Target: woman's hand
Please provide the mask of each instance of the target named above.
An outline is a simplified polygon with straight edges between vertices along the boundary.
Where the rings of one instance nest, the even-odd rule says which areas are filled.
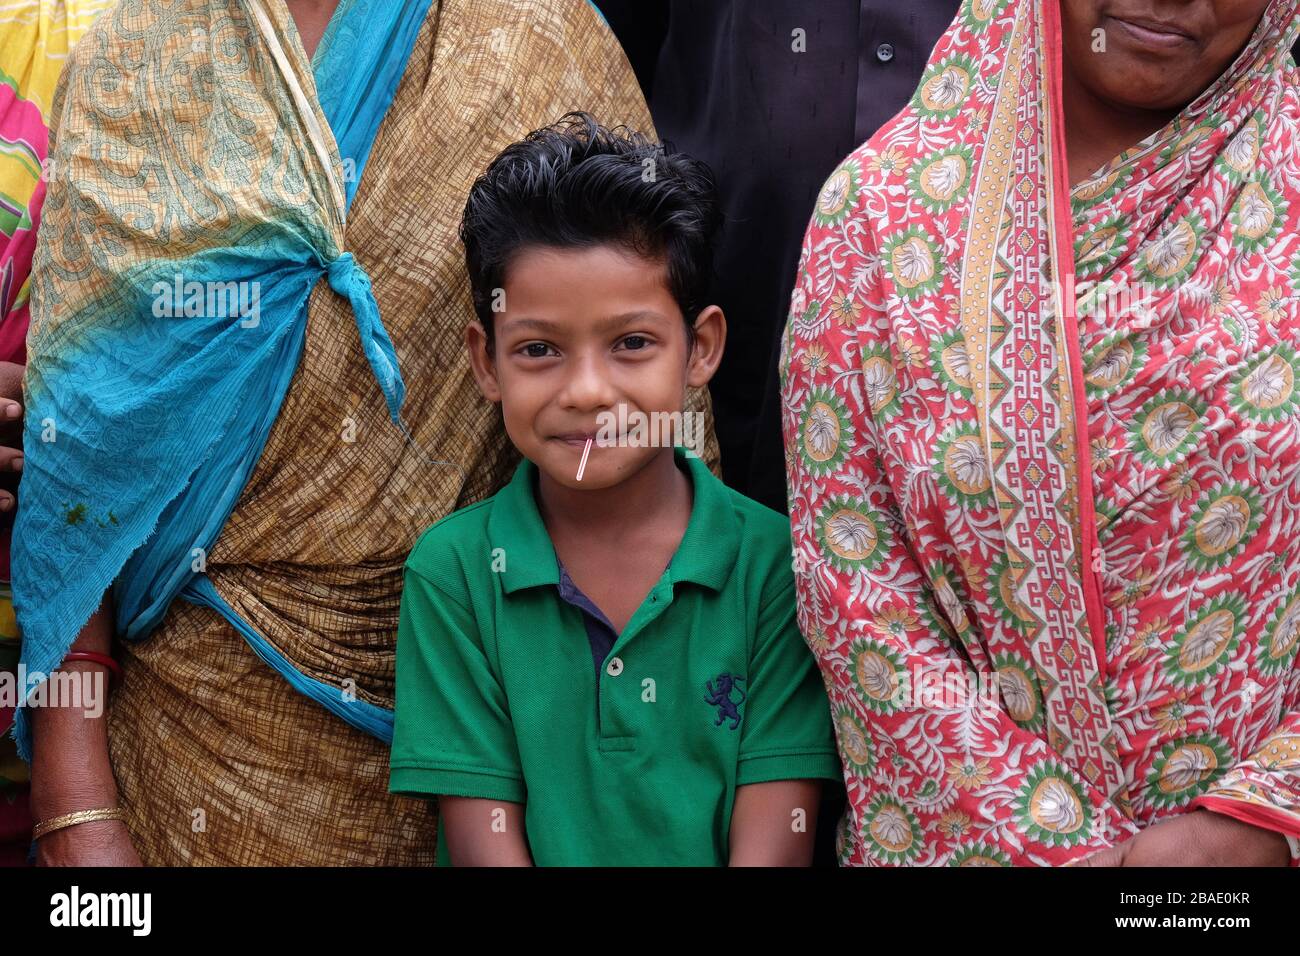
[[[40,866],[98,866],[137,867],[142,865],[139,857],[133,846],[125,823],[116,820],[90,822],[60,829],[41,837],[37,842],[36,863]]]
[[[12,511],[16,499],[14,493],[17,486],[17,474],[21,472],[23,461],[22,437],[23,425],[22,384],[25,366],[10,362],[0,362],[0,512]]]
[[[1244,823],[1226,815],[1205,810],[1196,810],[1154,824],[1127,841],[1078,861],[1072,865],[1102,867],[1140,867],[1289,866],[1290,853],[1286,838],[1279,833]]]

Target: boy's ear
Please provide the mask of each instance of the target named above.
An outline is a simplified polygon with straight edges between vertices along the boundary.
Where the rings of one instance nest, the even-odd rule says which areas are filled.
[[[724,313],[720,307],[712,304],[701,311],[694,322],[695,342],[688,361],[687,380],[689,387],[700,387],[707,385],[719,367],[725,346],[727,329]]]
[[[492,403],[501,403],[501,393],[495,365],[485,329],[479,321],[473,321],[467,325],[465,332],[465,342],[473,374],[483,396]]]

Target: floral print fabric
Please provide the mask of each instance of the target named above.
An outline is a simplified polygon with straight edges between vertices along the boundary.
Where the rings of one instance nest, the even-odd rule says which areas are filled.
[[[911,105],[834,171],[820,194],[806,238],[782,354],[784,420],[800,620],[831,695],[850,803],[839,832],[844,864],[1054,865],[1081,858],[1169,815],[1204,806],[1294,836],[1300,829],[1300,386],[1300,88],[1288,50],[1295,37],[1298,0],[1274,0],[1237,62],[1172,122],[1067,193],[1059,95],[1059,10],[1050,0],[968,0],[935,52]],[[928,701],[917,690],[951,678],[976,692],[957,705]]]

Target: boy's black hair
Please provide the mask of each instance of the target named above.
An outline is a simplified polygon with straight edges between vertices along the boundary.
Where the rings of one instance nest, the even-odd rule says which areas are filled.
[[[605,128],[587,113],[573,112],[504,149],[472,186],[459,230],[465,251],[475,310],[491,344],[494,297],[504,285],[506,268],[514,254],[527,246],[581,247],[614,243],[644,256],[666,260],[669,288],[684,316],[692,344],[694,319],[706,305],[713,268],[713,242],[722,220],[713,176],[706,164],[666,148],[625,127]]]

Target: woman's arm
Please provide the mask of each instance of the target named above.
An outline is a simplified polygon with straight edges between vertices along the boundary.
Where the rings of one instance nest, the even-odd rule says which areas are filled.
[[[440,796],[439,806],[451,861],[456,867],[527,867],[533,864],[524,831],[524,804],[485,799]]]
[[[73,811],[118,807],[118,794],[108,754],[107,718],[102,706],[97,716],[87,714],[85,707],[43,706],[30,708],[33,743],[31,802],[33,819],[38,823]],[[140,866],[140,860],[132,846],[126,824],[121,821],[98,821],[66,827],[45,835],[37,841],[37,862],[42,865],[115,866]],[[109,654],[114,620],[111,597],[106,594],[100,606],[82,629],[71,650]],[[109,679],[101,665],[76,660],[60,668],[67,673],[95,675],[88,679],[103,679],[101,701]]]
[[[821,785],[819,780],[785,780],[745,785],[737,788],[730,830],[730,866],[771,866],[806,867],[812,863]]]
[[[1186,812],[1159,820],[1130,839],[1077,862],[1082,867],[1156,867],[1285,866],[1292,865],[1290,850],[1283,833],[1257,823],[1239,820],[1225,813],[1194,808]]]

